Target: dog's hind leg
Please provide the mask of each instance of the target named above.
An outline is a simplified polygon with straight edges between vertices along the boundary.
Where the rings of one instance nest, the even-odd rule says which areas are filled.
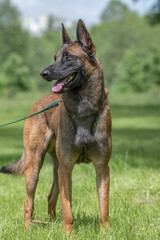
[[[48,196],[48,213],[50,217],[50,220],[52,220],[56,218],[56,205],[59,193],[58,178],[58,167],[59,165],[58,160],[56,156],[55,149],[54,151],[50,153],[51,158],[53,162],[54,167],[53,168],[53,182],[50,192]]]
[[[26,158],[24,172],[26,184],[26,195],[27,193],[25,207],[24,211],[24,215],[25,227],[29,227],[29,223],[32,221],[32,217],[34,209],[34,198],[40,171],[41,167],[43,163],[44,156],[44,152],[39,148],[35,151],[28,149],[26,151]]]

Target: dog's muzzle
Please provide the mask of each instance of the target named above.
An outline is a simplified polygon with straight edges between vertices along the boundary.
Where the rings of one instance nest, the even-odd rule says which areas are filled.
[[[48,77],[50,73],[50,71],[45,69],[46,70],[43,70],[40,74],[43,78]]]

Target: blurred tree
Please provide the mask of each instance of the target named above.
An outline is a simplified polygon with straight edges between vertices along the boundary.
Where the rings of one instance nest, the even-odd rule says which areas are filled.
[[[95,36],[95,42],[98,50],[97,55],[101,61],[104,67],[104,72],[106,79],[107,86],[113,83],[115,75],[115,71],[117,62],[121,60],[124,54],[125,50],[135,42],[139,37],[139,33],[136,28],[136,24],[140,24],[140,18],[133,12],[123,3],[117,0],[112,0],[107,5],[101,15],[101,25],[92,28],[92,35]]]
[[[21,25],[19,12],[17,10],[11,3],[10,0],[0,0],[0,30],[1,28],[0,35],[0,67],[1,65],[0,80],[1,92],[9,93],[13,95],[19,90],[29,90],[28,80],[29,74],[30,73],[29,66],[27,66],[28,61],[29,45],[29,41],[30,37],[28,33],[22,29]]]
[[[128,48],[133,45],[138,43],[140,39],[142,30],[141,27],[144,29],[144,26],[139,17],[127,16],[126,20],[118,21],[113,21],[105,23],[103,23],[100,25],[93,28],[92,27],[91,33],[94,37],[93,41],[94,39],[97,49],[97,56],[100,60],[101,61],[104,68],[104,72],[107,86],[108,86],[113,83],[115,75],[115,71],[117,62],[121,61],[127,48]]]
[[[0,22],[1,26],[20,26],[19,16],[19,12],[18,12],[17,8],[12,5],[11,6],[10,0],[0,0]]]
[[[158,44],[157,46],[155,46],[147,52],[145,51],[141,51],[138,49],[129,49],[126,53],[122,61],[119,65],[117,69],[117,76],[116,81],[117,87],[119,90],[126,91],[132,91],[139,92],[146,91],[153,87],[154,86],[160,86],[160,48]]]
[[[28,90],[32,87],[35,88],[35,86],[41,87],[41,84],[38,85],[39,82],[44,82],[40,77],[40,73],[42,69],[46,66],[50,59],[51,47],[50,49],[45,45],[42,36],[36,37],[31,35],[26,31],[22,28],[19,13],[16,8],[12,5],[10,0],[0,0],[0,54],[0,64],[1,68],[0,79],[1,92],[7,92],[7,87],[9,92],[11,91],[8,89],[14,89],[14,92],[21,90]],[[26,76],[29,78],[26,81]],[[13,64],[15,59],[15,65]],[[8,69],[12,67],[14,69]],[[11,72],[13,71],[13,77]],[[15,81],[17,76],[17,82]],[[15,83],[15,89],[13,86]],[[53,46],[55,44],[52,42]],[[30,86],[27,84],[30,83]]]
[[[15,7],[10,3],[10,0],[0,0],[0,30],[1,28],[0,35],[0,64],[1,64],[8,58],[11,53],[12,52],[16,52],[24,56],[24,59],[26,57],[28,50],[28,44],[29,34],[21,28],[20,19],[19,13]]]
[[[131,10],[127,7],[128,6],[118,0],[111,0],[107,5],[103,12],[102,12],[101,16],[101,20],[102,22],[106,22],[110,21],[117,20],[117,21],[122,20],[127,17],[127,16],[131,14]]]
[[[147,17],[150,23],[154,25],[155,24],[160,24],[160,0],[154,0],[154,2],[149,12],[149,13],[146,14]],[[140,0],[133,0],[134,2],[138,2]]]
[[[159,26],[152,28],[150,27],[144,17],[139,16],[135,14],[135,13],[128,9],[125,17],[120,20],[102,21],[101,24],[92,28],[91,31],[92,36],[97,48],[97,55],[102,63],[104,70],[106,85],[109,86],[114,83],[115,76],[116,72],[117,64],[122,61],[126,51],[131,48],[143,49],[147,52],[152,46],[159,43],[160,34],[160,30]],[[114,1],[114,5],[117,4],[119,5],[118,1]],[[110,4],[108,6],[110,9]]]
[[[49,32],[59,30],[61,26],[61,19],[52,15],[49,15],[48,18],[48,22],[47,27],[45,32]]]
[[[91,28],[90,32],[97,49],[97,56],[100,60],[104,68],[104,72],[107,86],[111,85],[116,85],[122,88],[122,85],[136,91],[141,91],[147,89],[153,85],[159,85],[159,76],[160,72],[159,68],[160,62],[159,53],[160,25],[155,25],[154,28],[149,25],[145,17],[139,16],[122,3],[116,0],[112,0],[103,11],[100,24]],[[41,36],[34,36],[26,31],[22,28],[19,13],[9,0],[0,0],[0,64],[1,68],[0,77],[0,91],[13,93],[19,90],[25,91],[35,88],[44,90],[44,88],[50,89],[50,85],[41,79],[40,74],[41,70],[54,61],[53,57],[62,44],[60,26],[56,26],[56,17],[51,17],[49,22],[47,30],[43,32]],[[72,25],[68,32],[73,35]],[[129,74],[132,77],[129,79]],[[74,33],[75,35],[75,26]]]
[[[148,14],[147,13],[147,17],[149,21],[152,25],[156,24],[160,24],[160,0],[157,0],[153,5]]]
[[[16,53],[11,53],[9,57],[4,63],[2,66],[1,70],[2,74],[0,72],[0,81],[1,91],[4,91],[8,95],[12,95],[12,96],[18,91],[26,91],[30,89],[31,87],[29,83],[30,80],[29,75],[30,77],[30,72],[28,67],[24,65],[22,57]]]

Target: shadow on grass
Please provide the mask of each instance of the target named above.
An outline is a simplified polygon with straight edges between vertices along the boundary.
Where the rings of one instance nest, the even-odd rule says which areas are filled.
[[[113,128],[112,141],[113,139],[113,151],[112,158],[116,164],[121,158],[121,162],[128,165],[128,166],[137,168],[140,167],[156,168],[160,168],[159,158],[160,154],[160,143],[159,139],[160,133],[160,128],[155,129],[149,128],[138,129],[131,126],[124,128]],[[17,125],[0,128],[0,165],[8,164],[12,162],[17,161],[20,157],[23,150],[23,126]],[[147,116],[155,117],[160,116],[159,105],[149,106],[139,106],[115,105],[111,105],[112,118],[119,119],[123,117],[127,119],[128,118],[140,116],[143,120]],[[9,149],[9,148],[13,148],[17,150],[21,154],[10,153],[5,150],[3,154],[2,151],[4,146]]]
[[[125,163],[131,167],[138,167],[159,168],[160,166],[159,155],[160,157],[160,143],[159,139],[160,133],[160,129],[146,129],[118,128],[114,128],[113,131],[112,139],[113,143],[113,152],[112,156],[116,159],[116,156],[120,157],[124,163]]]
[[[96,233],[97,232],[98,232],[100,228],[99,223],[99,216],[97,215],[96,217],[92,215],[87,215],[84,211],[82,214],[78,213],[74,220],[74,227],[75,231],[77,231],[81,230],[81,228],[87,229],[87,227],[92,227]]]
[[[156,104],[158,105],[151,106],[153,105],[147,106],[140,106],[136,105],[132,106],[124,105],[116,105],[112,104],[110,108],[111,109],[111,113],[113,113],[113,116],[116,117],[121,118],[121,117],[125,118],[136,117],[155,116],[160,116],[160,105]]]
[[[159,139],[160,133],[160,129],[146,129],[118,128],[114,128],[112,137],[113,143],[113,149],[111,163],[112,165],[112,158],[116,165],[121,158],[121,163],[123,168],[123,164],[127,164],[128,166],[136,168],[143,167],[151,168],[155,169],[160,168],[160,162],[159,158],[160,154],[160,144]],[[3,139],[7,138],[9,143],[8,148],[12,147],[19,150],[20,154],[14,153],[0,153],[0,166],[8,164],[18,160],[20,158],[23,151],[23,141],[20,135],[19,129],[15,128],[10,131],[8,129],[6,133],[4,130],[1,134],[1,138]],[[12,146],[8,139],[15,139],[14,145]],[[18,137],[20,141],[15,141]],[[50,161],[45,161],[45,162],[50,164]]]

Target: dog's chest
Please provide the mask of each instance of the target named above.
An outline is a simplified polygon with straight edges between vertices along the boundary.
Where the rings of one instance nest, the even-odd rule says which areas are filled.
[[[106,115],[99,106],[98,103],[96,104],[92,101],[85,98],[79,102],[73,103],[69,105],[68,102],[62,110],[64,110],[64,115],[61,116],[66,116],[65,118],[61,118],[62,122],[62,126],[64,126],[67,128],[63,128],[63,136],[62,140],[64,148],[68,153],[67,156],[71,156],[75,159],[77,163],[82,163],[80,162],[87,163],[92,162],[95,156],[104,155],[106,154],[107,135],[106,122]],[[68,142],[68,145],[65,143]]]
[[[89,163],[96,157],[104,157],[106,156],[107,148],[107,136],[106,117],[106,113],[104,110],[104,112],[100,114],[93,114],[87,117],[81,118],[75,118],[74,121],[75,128],[74,139],[74,144],[79,148],[81,153],[79,158],[77,159],[77,163],[81,163],[81,162],[85,163]]]
[[[81,147],[87,144],[92,143],[95,141],[94,132],[94,125],[96,120],[96,116],[94,115],[92,115],[92,116],[80,118],[77,118],[73,119],[75,129],[74,140],[74,144],[77,146]]]
[[[78,119],[76,123],[76,129],[74,137],[74,143],[76,146],[79,152],[79,156],[77,160],[76,159],[76,163],[88,163],[92,162],[95,157],[97,158],[98,157],[103,156],[106,154],[107,146],[107,133],[106,131],[102,131],[105,133],[101,133],[101,131],[99,131],[99,127],[97,121],[96,116],[93,116],[84,121],[84,119]]]

